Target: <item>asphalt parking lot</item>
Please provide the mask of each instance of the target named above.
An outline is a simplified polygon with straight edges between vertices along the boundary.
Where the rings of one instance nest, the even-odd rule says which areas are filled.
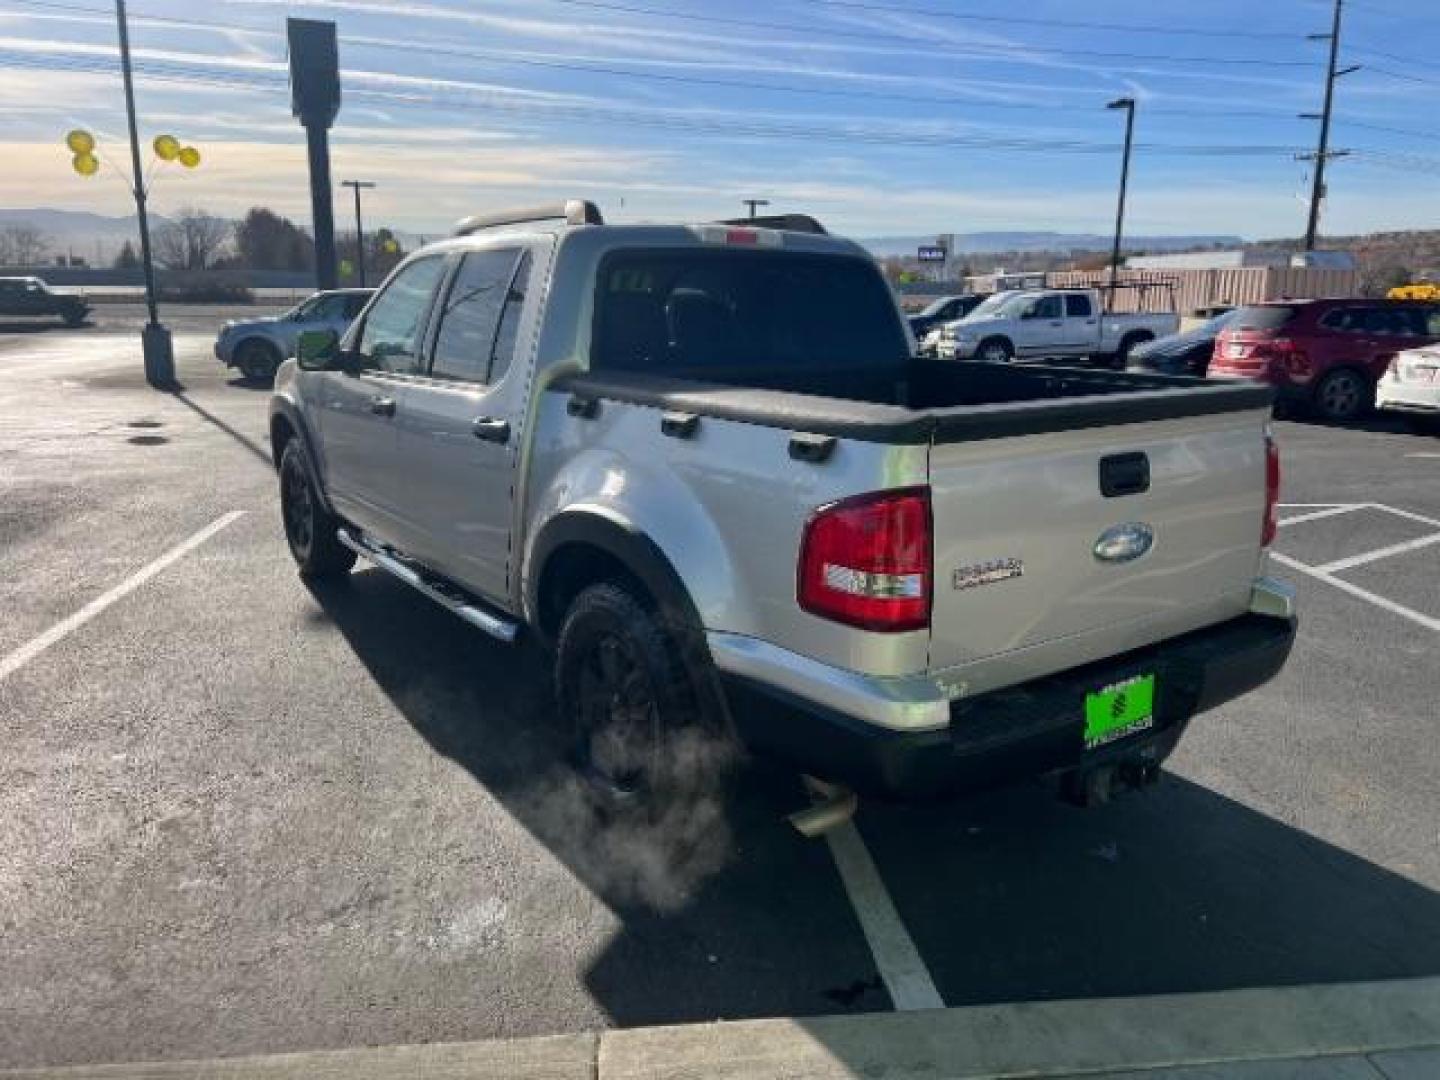
[[[1286,505],[1274,572],[1298,585],[1303,622],[1297,653],[1274,684],[1196,722],[1159,788],[1086,812],[1059,804],[1037,785],[943,807],[866,806],[839,841],[803,840],[783,819],[806,800],[797,778],[763,761],[749,764],[717,819],[697,819],[693,835],[592,836],[575,813],[560,769],[543,657],[493,642],[372,569],[331,590],[309,590],[295,574],[281,535],[265,432],[266,391],[236,381],[211,358],[210,311],[176,319],[181,392],[163,395],[145,387],[129,313],[113,312],[89,329],[0,332],[0,944],[0,1066],[176,1058],[566,1032],[612,1026],[1381,979],[1440,974],[1440,666],[1440,441],[1379,420],[1353,431],[1281,422]]]

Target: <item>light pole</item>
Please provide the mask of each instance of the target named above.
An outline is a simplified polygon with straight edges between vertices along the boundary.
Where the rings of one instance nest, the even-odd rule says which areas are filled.
[[[361,189],[372,189],[376,187],[375,182],[354,180],[342,180],[341,185],[352,188],[354,196],[354,205],[357,240],[357,256],[358,278],[360,287],[366,287],[366,281],[364,237],[361,208]]]
[[[159,323],[155,290],[154,273],[135,107],[125,0],[116,0],[116,6],[123,84],[131,152],[133,192],[136,204],[148,314],[148,321],[142,332],[143,363],[147,381],[153,388],[172,388],[175,382],[172,340],[168,330]]]
[[[142,354],[147,383],[158,389],[174,389],[176,385],[172,341],[168,329],[159,323],[154,270],[147,211],[147,183],[142,167],[134,94],[125,0],[115,0],[123,89],[126,109],[132,173],[127,183],[136,205],[148,319],[142,331]],[[102,166],[94,136],[82,128],[67,133],[66,144],[73,153],[72,167],[81,177],[94,177]],[[161,135],[153,141],[155,156],[165,163],[176,162],[188,170],[198,167],[202,158],[197,148],[182,145],[172,135]]]
[[[1133,133],[1136,101],[1130,97],[1123,97],[1107,103],[1108,110],[1124,110],[1126,114],[1125,138],[1113,245],[1110,267],[1110,308],[1114,306],[1122,241],[1124,216],[1133,139]]]
[[[753,219],[757,216],[756,211],[758,207],[769,206],[769,199],[752,199],[742,199],[741,202],[748,207],[748,218]]]

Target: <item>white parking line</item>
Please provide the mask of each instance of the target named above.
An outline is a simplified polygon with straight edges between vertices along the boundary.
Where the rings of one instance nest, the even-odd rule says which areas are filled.
[[[1440,632],[1440,620],[1416,611],[1355,585],[1320,568],[1311,566],[1278,552],[1272,551],[1269,557],[1285,566],[1320,580],[1354,596],[1409,620],[1432,631]]]
[[[1336,560],[1318,567],[1320,571],[1327,573],[1336,573],[1343,570],[1365,565],[1380,559],[1417,550],[1440,542],[1440,532],[1364,553]]]
[[[826,840],[881,977],[897,1011],[940,1009],[944,1004],[927,968],[897,911],[871,856],[853,822],[847,822],[824,833]]]
[[[4,679],[46,650],[197,548],[243,515],[245,511],[233,511],[222,516],[57,624],[36,637],[31,639],[0,659],[0,681]]]
[[[1368,508],[1369,504],[1345,504],[1314,511],[1278,521],[1278,525],[1283,527],[1326,518]]]

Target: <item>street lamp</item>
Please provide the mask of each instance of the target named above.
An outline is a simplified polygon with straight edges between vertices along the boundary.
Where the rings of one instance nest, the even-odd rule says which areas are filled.
[[[364,288],[366,284],[364,238],[361,209],[361,190],[376,188],[375,182],[354,180],[342,180],[340,185],[352,188],[354,196],[354,203],[357,243],[358,277],[360,287]]]
[[[147,210],[147,183],[143,172],[135,109],[125,0],[116,0],[116,8],[123,87],[126,107],[131,157],[131,173],[126,182],[136,204],[145,286],[148,321],[142,332],[142,347],[146,380],[156,389],[172,389],[176,386],[172,342],[168,329],[159,323]],[[73,155],[71,168],[82,177],[93,177],[99,172],[102,162],[94,136],[82,128],[67,133],[65,142]],[[201,161],[200,152],[192,146],[182,145],[173,135],[156,137],[152,145],[155,156],[162,164],[177,163],[186,169],[197,168]]]
[[[1110,102],[1105,106],[1109,110],[1124,110],[1126,114],[1126,121],[1124,147],[1114,238],[1110,268],[1110,305],[1113,310],[1115,299],[1114,294],[1117,283],[1122,240],[1125,205],[1131,156],[1136,101],[1132,97],[1123,97]]]

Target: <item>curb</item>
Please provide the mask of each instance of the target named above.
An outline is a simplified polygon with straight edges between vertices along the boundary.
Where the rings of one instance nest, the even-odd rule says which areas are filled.
[[[313,1052],[201,1061],[0,1070],[0,1080],[172,1080],[181,1076],[223,1080],[287,1080],[298,1077],[344,1080],[459,1080],[827,1080],[983,1080],[1069,1076],[1194,1065],[1216,1065],[1440,1048],[1440,978],[974,1007],[917,1012],[728,1022],[510,1040]]]

